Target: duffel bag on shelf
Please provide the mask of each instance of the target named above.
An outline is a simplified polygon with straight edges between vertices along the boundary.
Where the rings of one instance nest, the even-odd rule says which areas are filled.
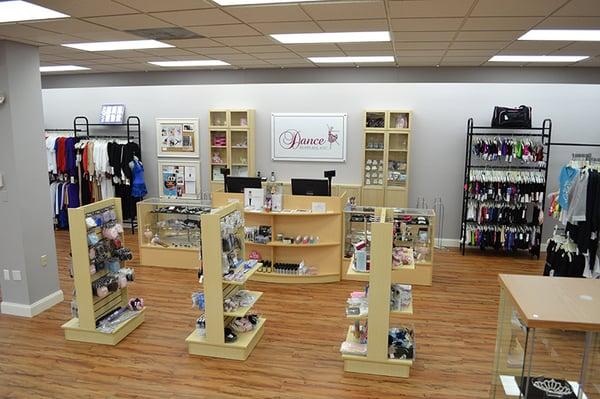
[[[495,106],[491,124],[492,127],[521,128],[531,128],[531,107],[522,105],[519,108],[512,108]]]

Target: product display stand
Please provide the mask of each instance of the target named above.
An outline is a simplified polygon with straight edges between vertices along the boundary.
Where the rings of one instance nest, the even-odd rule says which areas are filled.
[[[123,322],[111,333],[102,332],[96,329],[96,323],[99,319],[115,310],[128,305],[128,291],[126,287],[118,290],[102,298],[94,297],[92,289],[92,283],[107,274],[107,269],[101,270],[92,275],[90,271],[89,249],[87,239],[89,230],[85,221],[86,217],[105,210],[115,211],[117,222],[122,223],[121,199],[117,198],[110,198],[82,207],[69,209],[70,238],[73,264],[73,273],[78,309],[78,317],[72,319],[62,326],[67,340],[79,341],[102,344],[115,345],[123,339],[143,322],[145,309],[141,310],[137,316]]]
[[[345,193],[338,197],[303,196],[283,195],[283,211],[279,212],[251,211],[245,210],[244,215],[246,226],[271,226],[271,239],[268,243],[245,242],[246,251],[248,255],[253,251],[259,253],[262,260],[270,260],[271,266],[254,274],[251,280],[256,281],[283,283],[320,283],[340,281],[342,212],[342,208],[345,198]],[[274,266],[279,263],[288,263],[297,264],[303,261],[309,267],[315,268],[317,272],[305,275],[278,273]],[[222,206],[234,201],[244,203],[244,194],[216,192],[213,195],[213,207]],[[291,237],[306,236],[319,237],[318,243],[306,244],[287,243],[277,240],[278,234]],[[326,208],[326,212],[312,212],[312,203],[323,203]]]
[[[404,110],[388,111],[374,111],[365,111],[364,123],[363,187],[360,204],[370,206],[406,207],[408,202],[408,191],[409,183],[408,176],[410,157],[410,140],[412,125],[412,112]]]
[[[406,283],[404,276],[406,272],[414,271],[414,266],[405,270],[392,270],[392,254],[394,230],[394,224],[385,222],[388,209],[382,209],[381,218],[384,222],[373,222],[371,226],[372,236],[371,251],[371,265],[370,272],[366,273],[369,282],[368,295],[368,315],[362,316],[347,316],[351,319],[366,319],[368,323],[367,356],[343,354],[344,370],[350,372],[372,374],[399,377],[409,377],[410,369],[413,364],[414,359],[391,359],[388,354],[388,333],[390,325],[390,300],[391,292],[390,288],[392,283]],[[346,342],[354,342],[354,324],[348,328]],[[412,316],[412,306],[407,309],[393,314],[404,316]]]
[[[211,191],[223,188],[223,176],[220,169],[227,167],[230,171],[230,176],[251,177],[256,176],[255,161],[255,125],[254,110],[248,109],[244,110],[209,110],[209,125],[210,169]]]
[[[539,230],[536,234],[537,221],[522,223],[487,223],[479,224],[468,220],[468,207],[469,201],[474,199],[468,189],[469,183],[471,183],[471,173],[474,168],[483,169],[487,172],[498,171],[539,171],[544,175],[543,188],[543,193],[539,206],[540,212],[544,210],[546,198],[546,189],[550,156],[552,122],[549,118],[544,120],[541,127],[521,128],[495,128],[487,126],[475,126],[472,117],[467,122],[467,136],[465,152],[465,162],[463,188],[463,198],[461,224],[461,242],[462,254],[465,255],[467,243],[471,241],[467,237],[468,224],[483,228],[495,228],[504,230],[506,228],[526,228],[541,238],[543,225],[539,225]],[[506,158],[503,154],[498,161],[487,161],[474,159],[473,154],[474,137],[478,136],[489,139],[501,137],[515,140],[520,139],[540,139],[544,156],[543,163],[532,162],[528,164],[515,159],[511,162],[502,162]],[[492,202],[496,206],[509,206],[514,205],[514,201],[495,200],[486,202]],[[532,254],[539,258],[540,245]],[[524,205],[533,204],[533,199]]]
[[[243,206],[239,203],[233,203],[215,210],[211,213],[202,215],[202,241],[216,243],[203,248],[203,281],[205,304],[205,332],[203,336],[197,328],[186,338],[189,354],[240,360],[245,360],[249,355],[263,335],[265,319],[261,317],[251,331],[239,334],[236,341],[228,343],[225,342],[224,330],[235,317],[243,317],[249,312],[253,305],[240,308],[234,312],[224,312],[224,299],[233,296],[238,290],[244,289],[245,281],[262,266],[259,262],[251,269],[247,270],[242,281],[228,281],[223,278],[223,250],[221,244],[221,223],[224,218],[236,212],[242,212]],[[242,243],[244,238],[244,230],[242,224],[235,233]],[[244,248],[243,244],[240,249],[240,258],[244,259]],[[252,292],[256,299],[260,298],[262,292]]]

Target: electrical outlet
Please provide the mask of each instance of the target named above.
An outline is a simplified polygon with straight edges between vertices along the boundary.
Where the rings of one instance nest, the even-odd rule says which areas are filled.
[[[40,258],[40,263],[42,267],[46,267],[48,263],[47,255],[42,255]]]
[[[3,270],[4,274],[4,280],[10,280],[10,271],[8,269],[5,269]]]
[[[12,272],[13,280],[18,281],[20,281],[22,279],[21,276],[21,271],[17,270],[13,270]]]

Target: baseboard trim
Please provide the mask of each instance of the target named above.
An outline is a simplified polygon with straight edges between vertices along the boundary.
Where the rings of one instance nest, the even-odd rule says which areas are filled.
[[[24,317],[33,317],[61,302],[65,299],[62,290],[59,290],[37,301],[30,305],[8,302],[4,301],[0,303],[0,313],[5,314]]]

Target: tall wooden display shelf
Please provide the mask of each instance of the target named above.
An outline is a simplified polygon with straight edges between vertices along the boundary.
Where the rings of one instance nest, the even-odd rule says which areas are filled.
[[[364,124],[363,184],[360,204],[371,206],[406,207],[408,202],[408,190],[409,184],[408,175],[410,156],[410,139],[412,124],[412,111],[400,110],[393,111],[385,110],[365,111]]]
[[[62,325],[67,340],[78,341],[111,345],[116,345],[143,322],[145,309],[142,309],[138,315],[122,323],[111,333],[98,331],[96,327],[96,321],[115,310],[128,305],[128,288],[122,288],[103,298],[94,297],[92,290],[92,283],[107,274],[106,268],[91,275],[90,270],[89,249],[87,239],[89,231],[85,221],[86,217],[105,210],[112,210],[116,213],[117,221],[122,224],[121,198],[110,198],[89,205],[69,209],[70,240],[73,263],[73,273],[78,309],[78,318],[74,318]],[[123,237],[120,237],[123,244]]]
[[[409,377],[410,369],[413,364],[414,359],[390,359],[388,353],[388,338],[390,323],[390,314],[403,317],[412,316],[413,312],[412,305],[406,310],[397,312],[390,311],[391,283],[407,283],[405,278],[415,267],[408,267],[397,270],[392,270],[392,255],[394,224],[386,221],[386,213],[390,209],[381,209],[380,220],[371,224],[372,237],[371,250],[371,265],[369,273],[361,273],[366,275],[369,283],[368,296],[368,314],[364,316],[347,316],[351,320],[363,319],[368,321],[367,356],[341,354],[344,361],[344,370],[350,372],[372,374],[399,377]],[[347,332],[346,341],[352,342],[356,340],[353,335],[354,325],[350,325]]]
[[[210,155],[211,189],[222,188],[223,182],[222,168],[229,168],[231,176],[255,176],[255,121],[254,110],[248,109],[244,110],[209,110],[209,143],[211,151]]]
[[[303,196],[283,195],[283,204],[284,210],[280,212],[266,212],[244,211],[245,226],[254,226],[267,225],[271,227],[273,240],[265,244],[245,241],[246,254],[254,251],[258,252],[264,260],[269,260],[274,265],[278,263],[298,263],[303,260],[308,267],[317,267],[318,271],[315,275],[303,275],[278,273],[272,270],[258,272],[253,275],[252,280],[257,281],[279,283],[323,283],[340,281],[342,209],[345,197],[345,193],[338,197]],[[233,201],[244,203],[243,194],[217,192],[213,194],[213,206],[221,206]],[[287,244],[276,240],[277,234],[294,237],[301,236],[307,236],[319,237],[319,242],[314,244]],[[311,212],[312,204],[317,202],[324,203],[326,207],[326,212]]]
[[[223,303],[224,299],[233,295],[239,290],[244,289],[247,279],[251,277],[261,265],[259,264],[245,273],[245,281],[224,281],[222,269],[221,222],[226,216],[238,212],[242,212],[243,208],[240,203],[232,203],[201,216],[202,230],[202,242],[214,242],[216,244],[204,246],[202,253],[204,278],[203,282],[205,301],[205,319],[206,325],[204,337],[196,329],[186,338],[189,354],[238,360],[245,360],[252,351],[264,333],[264,324],[266,320],[261,317],[253,330],[243,333],[237,334],[237,341],[229,343],[225,343],[224,330],[235,317],[243,317],[250,311],[253,305],[241,308],[234,312],[224,312]],[[235,233],[243,243],[244,235],[243,224]],[[245,259],[243,245],[240,249],[240,258]],[[253,292],[253,294],[259,299],[263,292]]]

